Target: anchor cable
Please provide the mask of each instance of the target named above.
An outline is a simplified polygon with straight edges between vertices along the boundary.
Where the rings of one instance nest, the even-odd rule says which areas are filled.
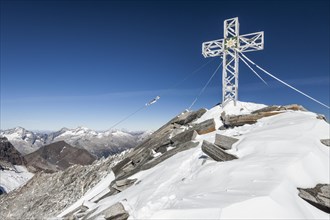
[[[252,64],[256,66],[259,69],[265,73],[269,76],[273,78],[283,84],[292,89],[308,98],[321,105],[329,109],[330,109],[330,107],[327,105],[310,96],[294,87],[285,82],[278,78],[274,76],[270,73],[256,64],[247,57],[242,53],[240,52],[241,55],[248,61]]]
[[[242,58],[244,57],[241,57],[238,53],[239,58],[244,62],[253,73],[255,73],[255,74],[262,82],[268,86],[268,84],[254,69]]]
[[[190,110],[202,94],[205,90],[211,81],[212,79],[215,75],[219,68],[221,67],[222,63],[222,61],[217,67],[215,71],[214,71],[212,75],[209,79],[205,85],[201,90],[197,96],[189,107],[188,110]]]
[[[134,115],[148,107],[152,104],[153,104],[161,97],[159,96],[163,96],[165,92],[161,93],[160,93],[157,97],[146,104],[140,107],[133,112],[126,116],[122,119],[110,127],[110,130],[114,128],[120,124],[127,120]],[[177,87],[201,70],[206,66],[215,60],[215,58],[210,60],[209,61],[204,63],[200,66],[191,72],[182,80],[177,83],[173,86],[167,89],[173,89]]]

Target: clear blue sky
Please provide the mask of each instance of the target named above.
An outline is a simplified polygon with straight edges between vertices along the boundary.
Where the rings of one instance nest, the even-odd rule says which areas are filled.
[[[216,59],[175,89],[174,86],[197,68],[209,61],[201,55],[201,42],[223,37],[223,20],[239,16],[241,34],[261,31],[265,31],[265,50],[246,54],[255,62],[283,80],[288,82],[310,95],[329,105],[329,1],[312,0],[308,1],[18,1],[1,1],[1,129],[21,126],[30,129],[43,129],[54,130],[66,127],[86,126],[98,130],[108,129],[119,120],[137,109],[156,96],[161,94],[161,99],[156,104],[134,116],[118,127],[133,130],[155,129],[189,106],[216,68],[221,59]],[[239,99],[243,101],[280,105],[298,103],[312,111],[324,114],[329,118],[329,110],[272,80],[269,76],[264,77],[270,86],[265,86],[244,64],[240,62],[240,84]],[[202,107],[211,108],[221,100],[221,72],[220,70],[208,88],[195,105],[194,110]]]

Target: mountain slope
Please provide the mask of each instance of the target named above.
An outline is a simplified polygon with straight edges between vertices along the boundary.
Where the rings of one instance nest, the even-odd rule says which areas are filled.
[[[178,153],[152,168],[134,173],[130,176],[124,176],[137,183],[120,192],[114,194],[97,201],[98,193],[88,194],[57,217],[67,217],[82,210],[78,208],[82,203],[88,204],[84,211],[80,211],[80,216],[101,217],[117,203],[122,203],[132,219],[292,219],[327,219],[328,215],[299,198],[297,187],[313,187],[318,183],[324,183],[329,184],[330,171],[329,164],[329,148],[321,143],[320,139],[329,138],[329,125],[323,120],[317,119],[317,115],[310,112],[287,110],[280,110],[275,115],[259,119],[256,123],[220,130],[197,136],[195,140],[199,143],[197,147]],[[240,158],[235,160],[224,162],[217,162],[208,157],[201,149],[202,142],[206,140],[214,143],[216,134],[231,136],[239,139],[228,152]],[[228,114],[237,115],[249,113],[259,108],[253,104],[239,103],[237,107],[227,106],[223,109],[218,106],[210,110],[195,122],[197,123],[213,118],[217,121],[217,128],[223,124],[219,119],[224,110]],[[92,190],[101,192],[107,188],[101,188],[106,184],[101,182],[98,189]],[[113,177],[111,185],[118,182],[120,178]]]
[[[305,201],[298,196],[298,188],[310,188],[319,183],[329,184],[330,172],[329,164],[330,160],[330,148],[321,143],[319,139],[328,139],[330,126],[323,120],[317,119],[317,114],[306,111],[300,111],[291,107],[272,108],[271,113],[251,113],[266,106],[239,102],[236,107],[228,105],[224,108],[217,106],[205,112],[203,109],[196,112],[186,112],[173,119],[154,133],[140,145],[124,155],[120,160],[108,161],[106,172],[99,173],[99,161],[87,167],[73,166],[62,172],[36,177],[20,190],[11,193],[0,199],[0,204],[4,211],[0,213],[0,217],[22,218],[44,218],[56,215],[58,219],[96,219],[113,218],[117,213],[112,208],[122,204],[129,215],[131,219],[280,219],[328,219],[328,215]],[[238,158],[230,161],[217,162],[201,150],[204,142],[214,143],[218,134],[237,138],[231,149],[222,151]],[[248,123],[241,126],[230,126],[225,124],[229,115],[239,115],[239,119],[250,117]],[[89,187],[84,187],[83,193],[77,189],[87,182]],[[98,175],[98,181],[89,184],[94,175]],[[24,204],[28,208],[24,210],[20,209]]]
[[[24,158],[4,136],[0,140],[0,195],[11,191],[23,185],[31,178],[32,178],[33,174],[27,171],[26,167],[23,165],[26,165],[26,161]]]
[[[37,170],[43,170],[48,172],[52,172],[60,170],[64,170],[70,166],[76,164],[83,165],[87,165],[92,163],[96,158],[87,151],[83,149],[75,148],[63,141],[59,141],[42,147],[36,151],[32,153],[24,156],[27,162],[27,166],[35,168]]]
[[[4,137],[0,137],[0,161],[5,161],[10,163],[14,165],[24,165],[26,162],[24,158],[15,148],[8,140],[8,139]]]
[[[52,173],[39,172],[29,181],[24,186],[5,195],[0,196],[0,204],[1,210],[0,215],[0,219],[45,219],[48,217],[56,215],[58,212],[79,199],[83,194],[91,189],[100,181],[111,172],[113,165],[123,158],[125,152],[120,153],[122,154],[111,156],[96,161],[91,165],[82,166],[80,165],[74,165],[63,171]]]

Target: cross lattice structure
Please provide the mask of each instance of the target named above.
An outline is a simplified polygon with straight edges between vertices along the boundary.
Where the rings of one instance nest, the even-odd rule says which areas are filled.
[[[235,105],[238,98],[238,90],[239,68],[239,53],[255,51],[259,50],[263,50],[264,46],[264,32],[257,32],[243,35],[239,35],[239,24],[238,17],[224,20],[224,38],[216,40],[209,41],[202,44],[202,53],[205,58],[210,57],[215,57],[220,56],[223,60],[223,68],[222,87],[223,91],[222,102],[222,106],[225,106],[228,102],[233,101]]]

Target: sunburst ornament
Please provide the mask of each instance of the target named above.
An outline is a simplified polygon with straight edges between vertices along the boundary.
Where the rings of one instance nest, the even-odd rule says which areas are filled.
[[[226,48],[233,48],[237,46],[236,43],[236,39],[234,38],[230,38],[228,39],[227,39],[225,44]]]

